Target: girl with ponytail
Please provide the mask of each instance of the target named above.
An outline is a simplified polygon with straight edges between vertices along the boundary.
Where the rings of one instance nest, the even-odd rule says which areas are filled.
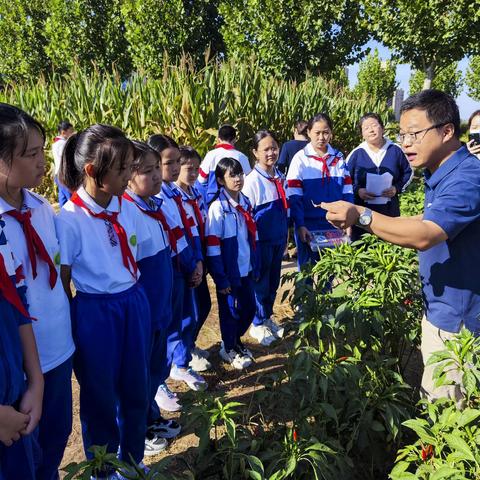
[[[74,283],[76,294],[71,303],[73,331],[76,347],[74,370],[80,386],[80,415],[85,453],[89,460],[94,456],[89,447],[106,444],[108,453],[118,453],[121,460],[141,464],[144,454],[149,387],[148,373],[151,342],[150,308],[144,289],[138,282],[139,272],[137,264],[138,248],[150,242],[150,235],[143,223],[136,207],[122,198],[131,176],[131,169],[134,156],[134,146],[118,128],[106,125],[96,124],[69,138],[64,149],[59,176],[61,182],[74,192],[58,216],[58,228],[61,248],[61,276],[67,294],[71,299],[70,279]],[[98,478],[108,478],[111,472],[96,472]]]

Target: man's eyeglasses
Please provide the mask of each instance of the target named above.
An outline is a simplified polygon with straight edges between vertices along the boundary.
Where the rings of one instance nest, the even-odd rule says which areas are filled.
[[[412,144],[416,143],[420,143],[428,132],[429,131],[434,129],[439,128],[451,122],[444,122],[446,123],[437,124],[421,130],[415,132],[411,132],[402,134],[400,133],[396,135],[396,139],[401,145],[406,142]],[[419,137],[422,132],[424,136]]]

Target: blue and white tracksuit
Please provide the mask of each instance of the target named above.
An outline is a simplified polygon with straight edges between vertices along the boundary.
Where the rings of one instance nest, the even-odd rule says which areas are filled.
[[[258,276],[256,245],[257,235],[254,240],[249,233],[243,215],[236,210],[237,204],[222,188],[218,198],[211,203],[208,213],[207,232],[207,261],[210,273],[216,284],[222,340],[227,351],[241,345],[241,338],[247,331],[255,315],[255,297],[252,283],[252,279]],[[239,200],[239,205],[246,210],[251,212],[251,207],[247,197],[240,193]],[[231,287],[231,292],[226,294],[219,291]]]
[[[287,174],[288,194],[291,215],[295,228],[295,238],[298,254],[298,264],[299,268],[306,263],[318,260],[319,254],[311,250],[308,244],[301,242],[298,236],[298,229],[303,226],[310,231],[321,230],[331,230],[335,229],[326,219],[326,211],[320,208],[316,208],[312,203],[331,202],[343,200],[353,203],[353,193],[352,182],[347,165],[342,153],[328,145],[327,155],[320,157],[315,151],[310,142],[306,147],[297,153],[294,157]]]
[[[261,326],[273,313],[273,307],[280,280],[282,259],[286,248],[288,225],[288,208],[285,197],[285,178],[276,168],[273,178],[257,165],[247,177],[246,176],[243,192],[248,198],[253,208],[253,214],[257,227],[259,240],[257,244],[259,263],[259,276],[253,283],[255,292],[256,304],[256,313],[253,323]]]
[[[201,252],[195,249],[193,241],[187,234],[194,231],[194,219],[187,215],[185,225],[176,199],[179,199],[183,207],[181,194],[173,183],[163,182],[161,192],[156,196],[163,200],[162,209],[177,235],[179,241],[176,255],[173,260],[174,278],[173,290],[172,319],[171,327],[168,333],[167,342],[167,365],[168,375],[161,380],[165,381],[169,374],[172,363],[181,368],[186,368],[191,360],[191,352],[184,338],[184,331],[189,329],[192,324],[193,307],[192,290],[189,285],[189,278],[195,269],[198,261],[202,260]]]

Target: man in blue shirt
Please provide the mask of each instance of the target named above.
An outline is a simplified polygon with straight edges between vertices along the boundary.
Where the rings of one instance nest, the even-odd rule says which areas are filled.
[[[480,162],[460,143],[460,120],[458,108],[451,96],[436,90],[425,90],[405,100],[401,110],[399,141],[412,167],[421,167],[425,169],[425,195],[424,214],[413,217],[388,217],[345,202],[324,203],[321,207],[327,210],[327,219],[338,228],[346,228],[356,223],[385,240],[398,245],[419,250],[420,274],[425,304],[425,316],[422,322],[422,355],[425,364],[434,351],[443,350],[443,341],[450,338],[463,326],[480,335],[480,250],[478,243],[480,236]],[[423,394],[430,400],[445,396],[458,400],[463,397],[458,385],[435,388],[432,380],[433,366],[427,366],[422,379]],[[458,372],[452,372],[451,379],[460,383],[461,378]]]
[[[307,134],[308,124],[305,120],[300,120],[295,123],[294,132],[294,139],[286,142],[282,146],[279,158],[276,165],[279,170],[283,173],[286,174],[292,160],[296,153],[304,148],[309,142]]]

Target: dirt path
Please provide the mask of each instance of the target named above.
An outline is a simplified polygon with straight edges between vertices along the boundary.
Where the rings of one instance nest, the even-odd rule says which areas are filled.
[[[212,301],[212,310],[200,334],[199,347],[208,349],[211,353],[212,371],[205,375],[211,392],[226,393],[228,397],[240,401],[245,400],[254,389],[262,388],[258,381],[261,375],[282,367],[292,342],[291,335],[275,345],[264,347],[247,335],[245,343],[254,355],[256,360],[255,364],[246,371],[240,373],[222,362],[218,354],[220,343],[220,334],[218,320],[218,311],[213,283],[209,283]],[[81,429],[79,421],[79,389],[75,379],[73,379],[73,409],[74,420],[73,429],[63,459],[62,466],[84,460],[84,455],[82,446]],[[145,463],[149,465],[156,463],[165,456],[183,454],[186,461],[194,454],[192,450],[198,445],[197,439],[193,433],[185,431],[175,440],[171,443],[166,451],[157,456],[145,458]],[[287,325],[292,317],[293,313],[288,302],[280,303],[284,289],[292,288],[290,283],[280,288],[275,307],[275,319]],[[179,382],[168,381],[173,391],[180,392],[185,392],[188,388]],[[294,270],[295,264],[291,262],[283,262],[282,271],[287,272]],[[164,411],[166,418],[178,418],[180,414],[168,414]]]

